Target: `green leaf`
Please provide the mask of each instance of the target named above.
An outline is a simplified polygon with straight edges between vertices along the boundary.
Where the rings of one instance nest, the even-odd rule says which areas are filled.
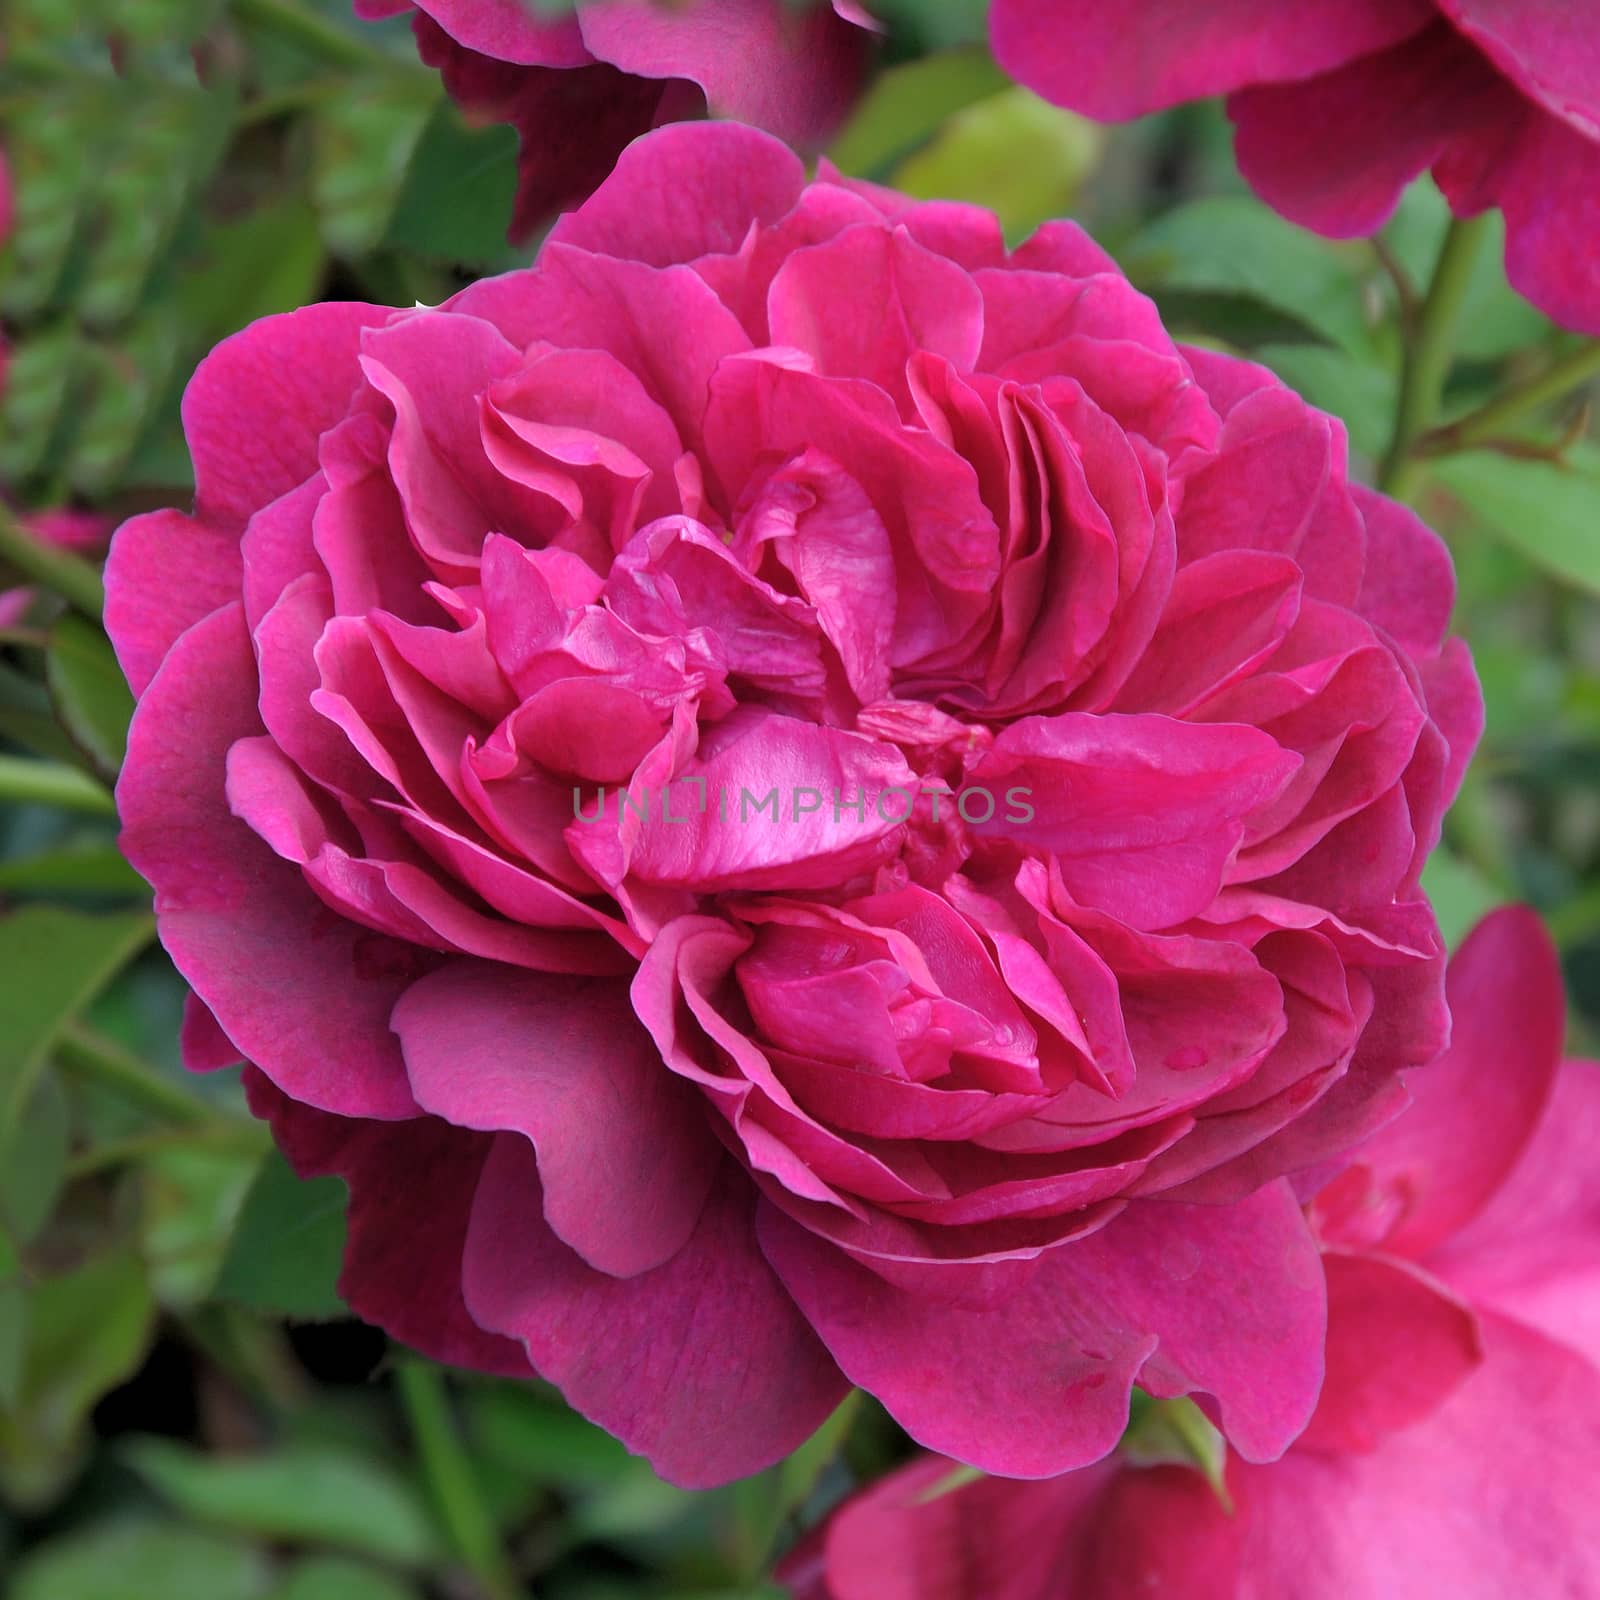
[[[240,1533],[313,1546],[330,1546],[412,1568],[436,1560],[440,1553],[438,1535],[420,1496],[411,1485],[381,1463],[336,1445],[297,1443],[259,1456],[216,1456],[170,1441],[151,1437],[126,1441],[120,1450],[124,1460],[159,1493],[188,1516]]]
[[[349,256],[369,251],[380,242],[394,215],[413,156],[440,98],[437,84],[424,77],[382,75],[369,82],[356,81],[341,87],[341,93],[319,108],[315,123],[312,192],[323,242],[334,254]]]
[[[1363,277],[1371,272],[1361,248],[1331,244],[1293,226],[1251,198],[1229,196],[1203,199],[1178,207],[1140,230],[1124,249],[1121,261],[1136,285],[1160,298],[1169,291],[1183,290],[1250,298],[1356,354],[1371,348],[1371,336],[1362,293]]]
[[[1105,133],[1097,124],[1048,104],[1026,89],[1013,86],[950,115],[927,146],[904,161],[894,172],[894,186],[917,197],[964,201],[991,209],[999,216],[1008,242],[1019,242],[1048,220],[1073,210],[1080,185],[1095,167],[1104,143]]]
[[[872,0],[871,11],[876,18],[889,26],[897,42],[904,38],[915,48],[928,52],[984,42],[988,37],[987,16],[989,0]]]
[[[0,861],[0,893],[20,896],[74,894],[148,897],[149,887],[112,844],[82,839],[24,857]]]
[[[259,318],[289,311],[316,298],[326,266],[313,209],[303,195],[292,192],[280,200],[256,208],[242,216],[208,225],[196,248],[196,270],[186,276],[186,307],[189,337],[209,345]]]
[[[494,1478],[519,1477],[541,1486],[554,1486],[570,1490],[602,1485],[624,1470],[631,1457],[618,1441],[563,1405],[559,1399],[524,1384],[497,1383],[470,1386],[463,1396],[469,1436],[476,1452],[497,1467]]]
[[[470,128],[450,101],[440,100],[418,142],[383,242],[431,260],[488,271],[523,264],[527,256],[505,242],[517,186],[517,135],[506,125]]]
[[[63,1028],[150,938],[154,925],[145,913],[95,916],[44,905],[25,907],[0,920],[0,972],[6,975],[6,1005],[0,1009],[0,1150],[10,1149],[50,1050]]]
[[[27,751],[55,762],[77,760],[77,750],[61,731],[44,685],[0,663],[0,736]]]
[[[1434,850],[1423,871],[1422,885],[1432,904],[1447,946],[1454,950],[1482,917],[1506,901],[1506,897],[1475,867],[1442,845]]]
[[[767,1567],[775,1544],[787,1520],[798,1513],[811,1496],[823,1474],[836,1457],[859,1409],[859,1391],[852,1390],[823,1426],[781,1464],[731,1487],[737,1512],[740,1572],[751,1579]]]
[[[107,1391],[126,1379],[142,1362],[155,1328],[155,1308],[140,1261],[131,1251],[122,1250],[99,1257],[70,1273],[40,1281],[28,1290],[25,1350],[16,1402],[0,1411],[0,1490],[19,1506],[40,1507],[52,1500],[76,1469],[83,1446],[87,1413]]]
[[[380,1570],[355,1561],[334,1557],[313,1557],[297,1562],[280,1586],[271,1591],[270,1600],[418,1600],[418,1591]]]
[[[66,319],[29,328],[10,350],[4,388],[0,392],[0,480],[17,483],[41,469],[50,453],[83,366],[81,337]]]
[[[109,784],[115,782],[125,752],[127,732],[135,704],[105,632],[75,613],[67,613],[58,620],[51,632],[46,662],[46,676],[52,700],[62,725],[98,775]]]
[[[28,1291],[20,1281],[0,1282],[0,1412],[14,1410],[20,1404],[27,1342],[28,1314]]]
[[[830,158],[845,174],[874,179],[886,179],[897,164],[930,140],[954,113],[1011,87],[1009,81],[983,48],[937,54],[884,72],[875,82],[829,151]]]
[[[229,1245],[231,1234],[258,1166],[260,1155],[237,1149],[210,1149],[197,1141],[192,1147],[179,1144],[140,1161],[140,1238],[155,1295],[165,1307],[188,1307],[201,1301],[213,1288]]]
[[[1134,1463],[1148,1466],[1171,1463],[1194,1467],[1206,1478],[1225,1510],[1233,1510],[1225,1478],[1227,1454],[1225,1439],[1194,1402],[1186,1397],[1153,1400],[1135,1409],[1119,1449]]]
[[[47,1071],[38,1078],[31,1096],[8,1139],[0,1140],[0,1227],[14,1246],[25,1246],[39,1234],[53,1212],[64,1183],[70,1135],[68,1102],[58,1074]]]
[[[269,1154],[248,1194],[216,1285],[217,1297],[291,1319],[326,1320],[349,1315],[335,1288],[344,1248],[346,1188],[336,1177],[301,1180],[278,1152]]]
[[[265,1556],[246,1545],[173,1524],[130,1518],[71,1529],[27,1554],[18,1564],[7,1600],[257,1600],[265,1591],[267,1577]]]
[[[1558,581],[1600,596],[1600,471],[1483,451],[1448,457],[1433,464],[1430,475],[1485,526]]]

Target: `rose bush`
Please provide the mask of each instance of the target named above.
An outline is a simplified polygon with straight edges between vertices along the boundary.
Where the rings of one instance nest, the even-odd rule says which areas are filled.
[[[648,135],[525,270],[475,284],[438,309],[326,304],[253,325],[207,358],[184,398],[197,505],[127,522],[109,557],[107,623],[140,700],[119,792],[126,854],[154,884],[162,940],[196,993],[185,1036],[193,1066],[246,1059],[253,1101],[301,1171],[341,1173],[352,1190],[344,1292],[354,1309],[440,1359],[539,1374],[679,1482],[710,1484],[777,1460],[857,1382],[930,1446],[1012,1475],[1054,1474],[1113,1448],[1136,1380],[1159,1395],[1201,1391],[1247,1459],[1275,1457],[1309,1418],[1322,1375],[1324,1273],[1287,1175],[1337,1156],[1404,1104],[1399,1072],[1434,1058],[1447,1037],[1441,943],[1418,877],[1481,721],[1467,651],[1445,637],[1453,584],[1445,550],[1411,512],[1347,480],[1344,430],[1253,364],[1172,344],[1154,311],[1078,228],[1057,222],[1008,255],[991,214],[820,176],[755,129],[704,122]]]
[[[1472,1600],[1543,1594],[1588,1600],[1600,1594],[1600,1550],[1588,1488],[1600,1439],[1600,1183],[1592,1155],[1600,1130],[1600,1064],[1559,1060],[1564,1020],[1556,955],[1531,912],[1494,913],[1466,943],[1450,970],[1457,1039],[1447,1058],[1416,1079],[1420,1099],[1311,1204],[1330,1279],[1329,1377],[1312,1426],[1282,1461],[1266,1466],[1229,1462],[1227,1508],[1197,1470],[1177,1465],[1142,1466],[1122,1457],[1043,1483],[982,1480],[941,1495],[953,1463],[925,1456],[856,1498],[788,1566],[795,1593],[814,1600],[1040,1600],[1072,1593],[1108,1600],[1173,1593],[1197,1600],[1427,1600],[1444,1593]]]
[[[843,119],[866,72],[874,21],[856,0],[817,0],[803,9],[790,0],[696,0],[668,5],[639,4],[637,0],[578,0],[568,17],[540,19],[524,0],[356,0],[356,12],[371,19],[414,12],[413,27],[423,62],[439,70],[450,96],[471,115],[515,126],[520,140],[519,183],[510,236],[522,239],[559,209],[580,202],[608,175],[627,142],[658,124],[714,113],[753,123],[800,147],[819,147]]]
[[[1590,8],[1560,0],[1328,0],[1309,7],[1250,0],[1195,6],[1184,0],[996,0],[991,15],[995,54],[1018,79],[1054,102],[1103,120],[1122,120],[1202,96],[1228,94],[1241,171],[1263,200],[1296,222],[1334,238],[1371,234],[1384,225],[1407,184],[1429,169],[1458,217],[1500,208],[1507,224],[1506,270],[1513,286],[1552,318],[1580,331],[1600,334],[1600,262],[1592,246],[1600,221],[1600,40]]]

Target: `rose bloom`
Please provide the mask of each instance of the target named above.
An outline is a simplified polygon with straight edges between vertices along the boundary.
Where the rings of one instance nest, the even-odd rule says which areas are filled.
[[[1339,238],[1373,234],[1387,221],[1406,185],[1429,169],[1457,217],[1500,208],[1507,224],[1506,269],[1512,285],[1549,316],[1577,330],[1600,335],[1600,22],[1589,0],[1317,0],[1313,5],[1255,0],[994,0],[991,21],[995,55],[1017,79],[1054,102],[1103,120],[1122,120],[1203,96],[1227,93],[1242,173],[1265,202],[1300,225]]]
[[[812,1600],[1120,1600],[1169,1595],[1200,1600],[1507,1600],[1523,1596],[1600,1597],[1600,1546],[1592,1494],[1600,1426],[1600,1065],[1559,1060],[1563,1015],[1557,957],[1532,913],[1515,909],[1490,916],[1451,964],[1457,1042],[1446,1059],[1415,1079],[1419,1102],[1375,1138],[1311,1206],[1329,1277],[1328,1379],[1312,1425],[1280,1463],[1227,1463],[1228,1507],[1193,1468],[1140,1465],[1124,1456],[1042,1483],[987,1479],[958,1487],[951,1461],[925,1456],[849,1502],[786,1566],[795,1593]]]
[[[540,19],[531,0],[355,0],[356,13],[373,19],[411,12],[421,59],[440,71],[448,93],[470,116],[514,125],[520,137],[519,182],[510,237],[524,238],[561,207],[579,203],[604,179],[629,141],[659,124],[711,114],[747,121],[802,147],[820,147],[842,122],[864,77],[876,23],[856,0],[683,0],[575,0],[569,16]]]
[[[1398,1072],[1434,1058],[1447,1038],[1441,943],[1418,877],[1480,725],[1467,651],[1444,638],[1453,584],[1446,552],[1411,512],[1347,480],[1344,430],[1253,364],[1173,345],[1151,307],[1076,226],[1055,222],[1008,256],[992,214],[805,173],[784,145],[737,123],[695,123],[648,135],[525,270],[475,284],[438,309],[324,304],[247,328],[204,362],[183,402],[198,504],[126,523],[110,556],[108,624],[140,700],[120,789],[127,855],[154,884],[162,939],[199,998],[187,1031],[195,1065],[247,1059],[254,1102],[301,1171],[343,1174],[353,1196],[344,1293],[354,1309],[438,1358],[509,1373],[535,1369],[674,1480],[702,1485],[754,1471],[792,1449],[858,1383],[930,1446],[1016,1476],[1059,1473],[1115,1446],[1135,1380],[1160,1395],[1202,1391],[1245,1457],[1274,1457],[1307,1421],[1322,1377],[1323,1271],[1287,1175],[1349,1147],[1404,1103]]]

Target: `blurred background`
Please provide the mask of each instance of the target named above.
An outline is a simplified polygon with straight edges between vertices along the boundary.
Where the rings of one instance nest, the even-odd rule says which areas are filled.
[[[233,1073],[190,1078],[177,1064],[183,987],[154,941],[146,888],[118,856],[112,793],[131,704],[98,623],[94,566],[122,517],[192,493],[177,407],[186,377],[209,346],[254,318],[325,297],[436,303],[469,278],[527,262],[536,246],[505,243],[516,180],[516,134],[466,123],[419,60],[405,19],[363,25],[337,0],[5,0],[0,32],[0,1196],[0,1592],[9,1600],[373,1600],[766,1596],[772,1562],[831,1502],[905,1453],[905,1441],[867,1401],[848,1406],[791,1462],[731,1489],[696,1496],[672,1489],[543,1391],[436,1369],[349,1316],[337,1297],[343,1186],[297,1181],[245,1113]],[[829,153],[846,172],[997,209],[1013,241],[1059,214],[1084,221],[1183,336],[1250,354],[1344,420],[1364,476],[1388,444],[1404,323],[1440,249],[1446,209],[1428,185],[1416,186],[1379,243],[1330,244],[1293,229],[1251,199],[1233,171],[1227,123],[1214,105],[1102,130],[1010,86],[985,51],[983,0],[879,0],[887,28],[876,77]],[[1600,1020],[1600,456],[1581,395],[1427,471],[1416,499],[1452,546],[1461,580],[1457,627],[1473,643],[1488,698],[1488,735],[1428,879],[1452,942],[1490,905],[1525,898],[1547,914],[1568,966],[1576,1050],[1594,1052]],[[1463,414],[1574,344],[1510,293],[1494,248],[1482,253],[1448,405]]]

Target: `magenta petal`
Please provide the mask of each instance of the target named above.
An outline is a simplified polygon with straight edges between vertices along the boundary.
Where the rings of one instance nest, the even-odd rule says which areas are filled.
[[[1325,1380],[1316,1413],[1295,1447],[1334,1453],[1370,1452],[1383,1438],[1430,1415],[1481,1363],[1482,1351],[1477,1322],[1470,1309],[1422,1271],[1404,1262],[1373,1255],[1330,1252],[1324,1256],[1329,1298]]]
[[[1158,1341],[1156,1334],[1123,1326],[1093,1288],[1079,1280],[1066,1259],[1077,1246],[1056,1250],[1022,1285],[991,1306],[970,1307],[894,1286],[779,1210],[764,1203],[758,1216],[762,1250],[849,1380],[873,1394],[918,1442],[994,1473],[1031,1478],[1047,1477],[1099,1460],[1113,1449],[1127,1422],[1130,1389]]]
[[[1442,158],[1434,175],[1457,215],[1470,216],[1493,204],[1504,210],[1507,232],[1505,270],[1511,285],[1554,320],[1590,335],[1600,334],[1600,273],[1593,242],[1600,227],[1600,133],[1584,134],[1528,102],[1519,102],[1507,91],[1502,113],[1482,120]]]
[[[136,696],[142,695],[169,650],[184,630],[239,597],[242,569],[237,532],[225,532],[172,510],[161,510],[133,517],[120,527],[113,539],[105,568],[105,623],[120,664]],[[173,571],[182,570],[184,583],[172,582]]]
[[[1592,138],[1600,138],[1600,35],[1589,12],[1567,0],[1435,0],[1443,12],[1527,95]]]
[[[1135,1203],[1107,1228],[1082,1240],[1074,1266],[1124,1316],[1159,1333],[1160,1345],[1138,1381],[1158,1396],[1198,1392],[1213,1397],[1222,1430],[1246,1461],[1276,1460],[1303,1429],[1312,1412],[1322,1380],[1326,1306],[1325,1280],[1313,1237],[1286,1182],[1276,1182],[1227,1207],[1184,1206],[1156,1201]]]
[[[1385,1250],[1419,1259],[1478,1213],[1510,1173],[1541,1120],[1559,1062],[1565,1026],[1565,1007],[1558,957],[1547,932],[1531,910],[1513,906],[1492,913],[1481,922],[1449,963],[1447,993],[1453,1015],[1452,1047],[1439,1059],[1409,1076],[1413,1107],[1362,1147],[1356,1167],[1338,1183],[1371,1185],[1370,1204],[1388,1206],[1394,1224],[1382,1237]],[[1330,1219],[1349,1231],[1361,1228],[1361,1214],[1342,1220],[1329,1205],[1318,1202]]]
[[[756,128],[687,122],[669,125],[630,145],[618,159],[613,172],[580,209],[561,217],[548,235],[551,241],[661,267],[692,262],[703,255],[736,253],[752,227],[776,224],[800,200],[805,172],[800,160],[779,140]]]
[[[970,370],[984,341],[983,296],[969,274],[952,262],[918,244],[907,231],[863,225],[846,230],[825,243],[793,252],[775,277],[768,294],[768,319],[773,342],[806,351],[826,376],[867,379],[909,405],[905,368],[914,353],[923,352],[946,357],[958,371]]]
[[[1542,1120],[1519,1163],[1483,1211],[1430,1256],[1427,1266],[1476,1304],[1489,1306],[1581,1351],[1600,1369],[1600,1186],[1594,1152],[1600,1147],[1600,1063],[1569,1060],[1560,1068]]]
[[[1137,1381],[1163,1395],[1201,1391],[1214,1396],[1228,1437],[1247,1459],[1270,1459],[1281,1453],[1310,1417],[1321,1378],[1325,1304],[1322,1272],[1314,1242],[1286,1185],[1274,1185],[1229,1208],[1137,1202],[1104,1227],[1043,1256],[1032,1275],[995,1304],[973,1307],[913,1293],[890,1285],[772,1206],[762,1206],[761,1246],[848,1377],[877,1397],[918,1442],[989,1471],[1015,1477],[1046,1477],[1097,1461],[1114,1447],[1127,1421],[1130,1386]]]
[[[1404,186],[1435,164],[1454,138],[1479,127],[1488,131],[1516,116],[1517,96],[1470,45],[1441,21],[1393,49],[1301,83],[1265,83],[1230,96],[1229,113],[1237,127],[1236,155],[1243,174],[1264,201],[1290,219],[1329,237],[1351,237],[1373,233],[1389,218]]]
[[[255,322],[218,345],[200,364],[183,397],[183,429],[194,461],[197,509],[203,518],[220,526],[242,527],[251,515],[316,472],[318,437],[342,419],[360,379],[357,357],[362,329],[384,323],[395,314],[391,308],[355,303],[323,302]]]
[[[653,1042],[635,1017],[624,984],[551,977],[476,962],[455,963],[412,985],[395,1009],[393,1020],[418,1104],[460,1127],[524,1133],[537,1151],[546,1222],[590,1266],[615,1277],[630,1277],[659,1266],[677,1253],[692,1235],[721,1158],[698,1097],[665,1067]]]
[[[661,9],[644,9],[628,0],[581,0],[579,18],[585,44],[594,55],[626,71],[655,78],[680,78],[699,84],[713,113],[768,128],[787,142],[812,146],[830,134],[848,109],[864,68],[868,34],[822,5],[795,11],[781,0],[717,0]]]
[[[1440,649],[1455,602],[1456,585],[1449,553],[1442,540],[1407,506],[1359,485],[1352,485],[1352,494],[1367,531],[1367,559],[1356,607],[1359,613],[1423,657]]]
[[[535,1369],[561,1388],[570,1404],[647,1457],[664,1477],[687,1488],[712,1486],[759,1471],[796,1448],[841,1400],[846,1386],[824,1350],[759,1256],[751,1222],[752,1193],[745,1178],[724,1164],[692,1238],[670,1262],[638,1277],[617,1280],[591,1269],[540,1222],[540,1187],[532,1148],[522,1140],[501,1135],[490,1153],[469,1227],[463,1272],[467,1304],[477,1322],[522,1342]]]
[[[1133,926],[1160,929],[1199,913],[1214,899],[1252,811],[1278,794],[1300,762],[1258,729],[1234,725],[1194,725],[1155,715],[1096,716],[1073,713],[1053,718],[1028,717],[1005,729],[973,770],[973,779],[999,795],[1021,792],[1033,817],[1012,823],[1006,807],[974,831],[996,840],[1009,838],[1053,854],[1069,891],[1083,904],[1111,911]]]
[[[575,68],[593,59],[584,47],[576,20],[567,16],[551,23],[538,21],[534,8],[521,0],[412,0],[415,4],[462,46],[497,60],[524,65],[557,68]]]
[[[1033,1483],[986,1477],[953,1490],[949,1486],[959,1464],[942,1457],[924,1455],[850,1499],[828,1523],[822,1555],[826,1579],[825,1600],[1049,1600],[1072,1592],[1063,1588],[1094,1541],[1099,1504],[1118,1469],[1109,1463]]]
[[[180,1034],[180,1048],[184,1066],[190,1071],[207,1072],[238,1064],[240,1053],[223,1031],[208,1007],[191,991],[184,996],[184,1008]]]
[[[227,809],[222,778],[229,746],[263,731],[253,704],[254,665],[238,604],[220,610],[182,636],[145,694],[130,728],[128,757],[118,789],[123,853],[153,885],[161,938],[175,963],[242,1053],[295,1098],[338,1114],[385,1118],[411,1116],[416,1111],[387,1017],[400,993],[431,964],[429,955],[331,915],[299,876]]]
[[[1270,1468],[1241,1469],[1229,1477],[1247,1535],[1240,1593],[1307,1596],[1312,1600],[1436,1600],[1443,1595],[1499,1600],[1523,1596],[1589,1596],[1600,1592],[1600,1539],[1595,1538],[1591,1487],[1594,1461],[1600,1452],[1600,1378],[1591,1364],[1514,1321],[1485,1317],[1485,1362],[1429,1420],[1391,1435],[1370,1455],[1353,1459],[1298,1452]]]
[[[990,28],[996,57],[1011,75],[1049,100],[1101,120],[1123,120],[1187,100],[1219,94],[1255,82],[1306,78],[1396,42],[1424,26],[1435,15],[1427,0],[1321,0],[1313,7],[1286,6],[1278,0],[1144,0],[1135,14],[1113,0],[993,0]]]
[[[380,1123],[327,1115],[286,1096],[261,1073],[247,1067],[244,1080],[252,1112],[270,1122],[279,1146],[302,1177],[336,1174],[350,1189],[346,1253],[338,1291],[354,1311],[436,1360],[511,1377],[529,1376],[526,1360],[514,1342],[484,1331],[468,1316],[462,1296],[462,1256],[469,1213],[489,1141],[432,1118]]]
[[[712,374],[727,357],[750,350],[750,337],[701,277],[685,265],[658,268],[553,242],[542,249],[536,268],[473,283],[450,303],[451,310],[486,319],[521,350],[538,339],[559,347],[606,350],[636,375],[671,417],[686,445],[699,444]]]

